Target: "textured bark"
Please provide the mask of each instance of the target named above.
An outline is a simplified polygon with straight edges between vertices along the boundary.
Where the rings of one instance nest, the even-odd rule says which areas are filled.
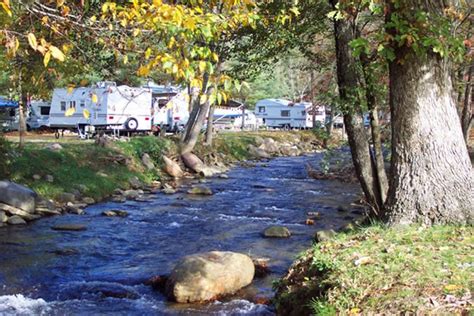
[[[344,103],[348,105],[344,112],[344,122],[348,138],[355,170],[363,191],[368,202],[373,208],[376,216],[381,210],[383,203],[376,179],[375,169],[371,158],[369,140],[364,128],[362,111],[360,106],[361,100],[357,98],[356,90],[362,86],[361,80],[362,75],[358,68],[357,60],[353,57],[351,48],[349,44],[352,40],[356,38],[356,30],[350,22],[344,19],[334,21],[336,47],[337,69],[337,76],[340,96]],[[331,4],[335,6],[338,0],[331,0]]]
[[[210,105],[208,101],[201,105],[198,91],[194,90],[191,94],[191,104],[193,105],[187,125],[181,141],[180,151],[182,155],[192,152],[197,142],[202,127],[209,109]],[[208,75],[204,74],[203,87],[206,87],[208,82]],[[209,90],[204,92],[210,94],[211,90],[210,88]]]
[[[388,180],[385,168],[382,143],[379,120],[378,118],[377,99],[374,89],[375,86],[374,77],[370,72],[370,60],[367,55],[363,54],[362,53],[361,58],[362,67],[364,75],[366,91],[366,100],[370,115],[370,119],[371,133],[373,145],[373,159],[375,167],[375,180],[377,181],[378,189],[380,193],[380,197],[382,204],[386,200],[388,188]]]
[[[206,139],[205,144],[208,146],[212,146],[213,137],[214,119],[213,121],[214,111],[214,106],[210,106],[209,111],[207,124],[206,133]]]
[[[390,187],[386,205],[387,219],[390,224],[409,224],[417,222],[429,225],[445,223],[473,223],[474,189],[472,167],[464,141],[455,101],[453,97],[449,64],[438,55],[428,52],[426,57],[417,55],[409,48],[403,46],[395,48],[396,59],[390,63],[390,95],[392,130],[392,158]],[[437,14],[442,14],[442,4],[434,1],[406,0],[405,4]]]
[[[464,93],[464,98],[461,116],[462,131],[466,144],[468,144],[470,135],[470,130],[472,125],[473,117],[473,112],[472,105],[474,102],[474,95],[473,91],[472,78],[474,70],[474,66],[472,65],[468,68],[467,80],[466,85]]]

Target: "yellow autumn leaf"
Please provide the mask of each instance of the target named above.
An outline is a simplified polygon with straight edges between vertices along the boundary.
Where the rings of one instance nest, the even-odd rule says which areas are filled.
[[[453,284],[449,284],[444,287],[445,290],[449,292],[454,292],[462,288],[461,286]]]
[[[8,16],[12,17],[12,12],[9,5],[8,5],[4,2],[0,3],[0,4],[5,12],[6,12]]]
[[[69,94],[73,94],[72,93],[75,87],[73,86],[75,85],[68,85],[67,89],[67,93]]]
[[[126,65],[128,62],[128,57],[126,54],[123,59],[123,63]]]
[[[205,103],[207,100],[207,96],[208,95],[204,94],[200,96],[200,104],[205,104]]]
[[[206,62],[204,61],[200,61],[199,64],[199,68],[200,72],[204,72],[206,68]]]
[[[69,108],[65,113],[65,117],[66,116],[68,117],[73,115],[76,111],[77,110],[73,107]]]
[[[91,99],[93,103],[97,103],[98,102],[98,98],[96,94],[92,94],[91,97]]]
[[[90,117],[90,111],[89,111],[86,109],[84,109],[83,112],[83,117],[87,119],[91,118]]]
[[[358,314],[362,311],[358,308],[356,307],[354,308],[352,308],[349,312],[349,314],[353,315]]]
[[[27,36],[29,45],[35,50],[37,50],[38,45],[35,35],[33,33],[29,33]]]
[[[47,67],[51,58],[51,52],[49,51],[47,51],[44,56],[43,62],[45,67]]]
[[[52,46],[48,49],[51,51],[52,57],[53,57],[58,60],[62,62],[65,60],[65,56],[62,51],[58,48],[54,46]]]

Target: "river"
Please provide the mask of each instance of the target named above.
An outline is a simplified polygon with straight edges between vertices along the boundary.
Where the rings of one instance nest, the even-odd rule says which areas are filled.
[[[305,168],[307,162],[317,165],[322,154],[308,156],[277,158],[251,168],[237,167],[228,172],[229,179],[214,178],[205,183],[216,193],[210,197],[189,196],[186,191],[196,180],[185,181],[176,195],[155,194],[149,202],[101,203],[88,207],[85,215],[68,215],[45,218],[24,227],[11,226],[0,229],[0,314],[88,315],[199,315],[203,314],[224,315],[273,315],[272,307],[251,303],[247,298],[255,295],[272,296],[272,281],[281,277],[298,254],[309,247],[315,232],[320,229],[338,228],[350,219],[351,213],[337,211],[340,205],[347,206],[358,197],[359,191],[356,185],[338,182],[308,179]],[[253,284],[237,295],[222,301],[207,304],[181,305],[167,302],[164,296],[142,283],[150,277],[169,273],[174,263],[183,256],[212,250],[225,250],[245,253],[253,256],[270,258],[271,274],[263,279],[255,279]],[[269,225],[285,225],[294,234],[289,239],[264,239],[260,233]],[[78,223],[87,225],[87,230],[80,232],[61,232],[52,230],[51,226],[64,223]],[[125,218],[112,218],[101,216],[102,212],[111,209],[126,210],[130,215]],[[313,226],[305,225],[308,211],[320,211],[321,217]]]

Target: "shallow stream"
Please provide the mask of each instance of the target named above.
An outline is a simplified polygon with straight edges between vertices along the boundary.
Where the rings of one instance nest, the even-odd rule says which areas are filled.
[[[317,155],[275,159],[251,168],[237,167],[228,172],[229,179],[214,178],[206,183],[216,194],[205,197],[191,196],[185,193],[196,180],[185,181],[175,195],[155,194],[149,202],[102,203],[88,207],[85,215],[68,215],[45,218],[24,227],[9,227],[0,229],[0,314],[89,315],[194,315],[206,314],[223,315],[273,315],[273,308],[249,302],[249,298],[258,295],[272,297],[272,281],[281,277],[298,254],[310,246],[315,232],[321,229],[337,228],[356,216],[350,212],[338,212],[339,206],[347,206],[359,196],[357,186],[338,182],[308,179],[304,165],[310,161],[314,166],[321,157]],[[253,284],[235,296],[219,302],[200,305],[180,305],[167,302],[163,296],[142,283],[150,277],[169,273],[174,263],[183,256],[211,250],[225,250],[245,253],[252,256],[270,258],[271,275],[262,279],[256,279]],[[269,225],[285,225],[294,234],[288,239],[266,239],[261,236],[262,231]],[[51,226],[64,223],[86,224],[88,230],[77,232],[52,231]],[[102,211],[121,208],[130,214],[125,218],[112,218],[101,216]],[[321,218],[312,226],[304,225],[309,211],[321,212]]]

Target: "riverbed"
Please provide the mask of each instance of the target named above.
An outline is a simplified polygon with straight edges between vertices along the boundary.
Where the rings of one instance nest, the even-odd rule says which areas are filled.
[[[208,179],[206,185],[214,191],[213,196],[192,196],[185,193],[197,180],[185,180],[175,195],[156,193],[146,202],[102,203],[87,207],[85,215],[69,215],[44,218],[25,227],[10,226],[0,230],[0,314],[89,315],[199,315],[203,314],[226,315],[273,315],[273,308],[269,306],[251,303],[249,298],[257,296],[272,297],[272,282],[282,276],[299,253],[310,246],[315,232],[322,229],[338,228],[356,216],[348,210],[341,213],[341,206],[347,208],[359,195],[358,185],[309,179],[304,165],[309,162],[316,166],[322,154],[306,156],[279,158],[250,167],[236,167],[227,173],[229,177]],[[265,278],[255,279],[252,285],[230,298],[209,304],[181,305],[167,302],[164,296],[143,283],[150,277],[169,273],[175,262],[183,256],[213,250],[239,251],[252,256],[269,258],[272,273]],[[266,239],[261,236],[262,230],[271,225],[285,225],[293,234],[289,239]],[[85,224],[88,230],[76,232],[54,231],[51,226],[66,223]],[[101,217],[102,211],[116,209],[128,211],[129,217]],[[307,212],[319,212],[322,216],[312,225],[306,225]]]

